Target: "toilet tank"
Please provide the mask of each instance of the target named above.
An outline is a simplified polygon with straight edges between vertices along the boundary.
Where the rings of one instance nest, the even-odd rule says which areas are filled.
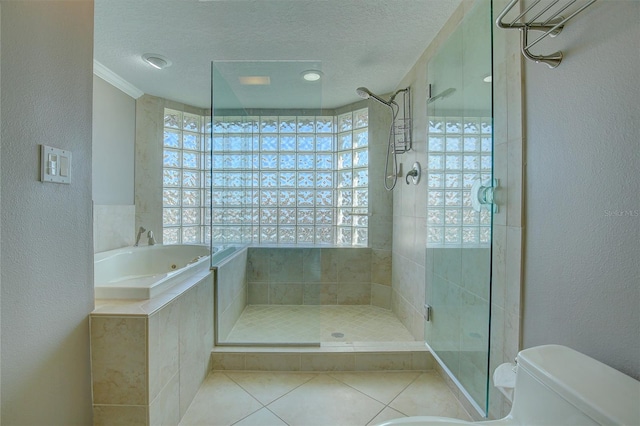
[[[523,350],[518,355],[518,364],[513,405],[509,415],[515,424],[530,425],[640,425],[640,382],[598,361],[564,346],[554,345],[546,345]]]

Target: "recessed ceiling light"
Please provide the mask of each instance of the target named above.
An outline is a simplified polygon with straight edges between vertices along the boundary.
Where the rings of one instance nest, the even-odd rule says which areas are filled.
[[[304,80],[312,82],[320,80],[322,76],[322,72],[317,70],[307,70],[302,73],[302,77]]]
[[[268,76],[239,76],[238,78],[241,84],[244,85],[270,85],[270,77]]]
[[[143,60],[150,65],[155,68],[159,70],[163,69],[170,66],[172,62],[161,55],[148,53],[142,56]]]

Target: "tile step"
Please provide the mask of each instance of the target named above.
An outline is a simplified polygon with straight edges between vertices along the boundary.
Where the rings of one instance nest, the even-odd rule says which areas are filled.
[[[434,369],[435,360],[424,344],[414,344],[400,345],[396,344],[392,345],[379,345],[373,346],[357,345],[331,345],[316,347],[215,347],[211,355],[211,371],[364,371],[426,371]]]

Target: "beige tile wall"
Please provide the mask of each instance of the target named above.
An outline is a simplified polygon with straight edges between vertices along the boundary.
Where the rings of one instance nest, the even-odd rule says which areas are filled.
[[[93,221],[94,253],[96,253],[131,246],[135,243],[135,205],[99,205],[93,204]]]
[[[213,345],[213,275],[208,275],[178,297],[148,315],[125,315],[93,313],[90,318],[94,425],[119,424],[177,424],[185,412],[210,369],[210,356]]]
[[[247,248],[244,248],[233,255],[221,264],[216,267],[215,275],[217,296],[216,300],[218,316],[217,320],[218,336],[218,341],[226,341],[229,333],[240,316],[247,304],[248,293],[247,288]]]
[[[374,273],[384,282],[385,269],[389,264],[373,268],[373,250],[369,248],[294,248],[272,247],[250,247],[248,251],[246,271],[248,290],[248,304],[273,304],[294,305],[311,304],[366,305],[373,304],[372,278]]]

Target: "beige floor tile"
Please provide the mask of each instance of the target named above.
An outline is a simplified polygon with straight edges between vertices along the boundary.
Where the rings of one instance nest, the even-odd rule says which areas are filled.
[[[383,422],[399,418],[406,417],[405,415],[387,406],[383,411],[370,422],[367,426],[374,426],[379,424]]]
[[[321,374],[269,405],[268,408],[289,425],[294,426],[314,426],[365,425],[369,422],[384,409],[384,405],[337,380],[327,375]]]
[[[442,378],[435,372],[427,372],[422,374],[388,405],[392,408],[408,416],[438,416],[458,418],[469,421],[471,420],[469,416],[451,392]]]
[[[284,373],[240,372],[228,372],[226,375],[265,406],[303,384],[314,378],[316,374],[300,373]]]
[[[391,311],[373,306],[365,305],[248,305],[234,326],[225,342],[275,343],[351,342],[385,342],[414,341],[414,338]]]
[[[247,417],[239,422],[234,424],[234,426],[287,426],[287,424],[279,418],[266,408],[264,408]]]
[[[179,425],[182,426],[230,425],[241,420],[264,407],[253,397],[225,375],[221,373],[211,373],[202,385]]]
[[[388,404],[395,398],[421,374],[418,372],[368,372],[364,374],[358,373],[331,373],[331,376],[340,381],[371,397],[384,404]]]

